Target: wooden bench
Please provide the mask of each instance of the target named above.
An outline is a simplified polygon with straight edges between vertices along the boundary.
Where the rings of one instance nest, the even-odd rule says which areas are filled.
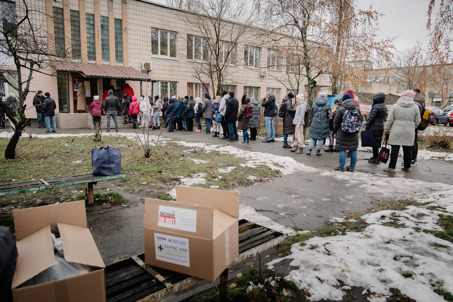
[[[17,194],[25,192],[30,192],[42,190],[51,189],[68,186],[80,184],[87,184],[87,188],[88,204],[90,205],[94,204],[94,190],[93,185],[97,184],[97,182],[110,180],[121,179],[126,176],[122,174],[111,176],[97,176],[90,174],[85,174],[83,175],[77,175],[64,177],[45,179],[34,180],[30,181],[18,182],[14,182],[6,184],[0,184],[0,196],[3,196]]]

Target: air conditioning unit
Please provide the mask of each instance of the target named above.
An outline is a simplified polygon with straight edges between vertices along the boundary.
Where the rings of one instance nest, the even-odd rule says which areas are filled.
[[[260,77],[264,78],[268,76],[268,70],[266,69],[262,70],[261,69]]]
[[[144,71],[150,71],[152,70],[152,66],[151,63],[147,62],[142,62],[141,65],[141,70]]]

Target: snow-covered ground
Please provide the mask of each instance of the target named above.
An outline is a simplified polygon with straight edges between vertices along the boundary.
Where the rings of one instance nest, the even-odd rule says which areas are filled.
[[[409,206],[405,210],[393,211],[381,211],[361,216],[370,225],[361,232],[349,232],[345,235],[326,237],[316,237],[309,239],[303,247],[297,243],[292,246],[290,256],[272,261],[268,266],[272,268],[284,259],[290,259],[293,270],[286,276],[297,283],[300,288],[306,289],[312,301],[318,301],[323,299],[342,300],[348,289],[353,286],[363,287],[370,301],[385,301],[391,294],[390,289],[397,288],[405,295],[417,301],[446,301],[435,290],[453,293],[453,243],[437,238],[426,230],[440,231],[443,229],[438,225],[439,215],[453,215],[453,187],[448,190],[416,199],[421,205]]]
[[[419,135],[424,136],[430,136],[437,135],[453,137],[453,127],[443,126],[433,126],[429,125],[424,131],[419,131]]]

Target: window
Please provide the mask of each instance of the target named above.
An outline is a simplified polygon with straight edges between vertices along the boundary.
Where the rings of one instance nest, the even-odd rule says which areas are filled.
[[[281,53],[278,51],[273,49],[269,49],[268,47],[267,64],[267,68],[271,70],[281,70]]]
[[[117,63],[123,63],[123,45],[122,26],[122,20],[120,19],[114,19],[115,33],[115,59]]]
[[[255,98],[257,101],[260,97],[260,87],[255,87],[245,86],[244,89],[244,94],[246,94],[250,99]]]
[[[72,55],[73,60],[74,59],[81,59],[81,45],[80,30],[80,26],[79,11],[71,10],[70,10],[71,32]]]
[[[109,62],[110,58],[109,45],[109,34],[108,21],[108,17],[104,16],[101,16],[101,41],[102,57],[102,61],[107,62]]]
[[[190,59],[202,61],[207,61],[208,59],[208,48],[209,48],[206,40],[202,37],[191,35],[187,35],[187,58]]]
[[[87,40],[87,48],[88,60],[95,61],[96,59],[96,52],[95,31],[95,23],[94,14],[88,14],[87,12],[86,16],[86,20]]]
[[[66,74],[58,74],[57,77],[58,102],[59,106],[59,112],[63,112],[67,113],[70,111],[69,108],[69,98],[68,75]]]
[[[64,25],[63,8],[53,7],[54,24],[55,46],[56,55],[62,57],[64,57],[66,52],[65,49],[65,42]]]
[[[209,86],[201,83],[188,83],[187,90],[187,94],[188,96],[192,96],[195,98],[200,97],[203,101],[205,92],[209,91]]]
[[[236,86],[234,85],[223,85],[221,91],[227,91],[225,92],[232,91],[236,93]]]
[[[153,28],[151,29],[152,49],[152,54],[162,56],[168,57],[172,57],[176,58],[176,32],[172,32]]]
[[[8,29],[11,29],[11,25],[12,27],[16,22],[16,12],[15,8],[16,6],[14,2],[0,1],[0,39],[4,38],[3,37],[4,32],[5,33],[7,34]]]
[[[219,43],[219,60],[222,64],[226,63],[230,64],[234,64],[236,60],[236,48],[234,44],[229,42],[221,41]]]
[[[244,65],[247,66],[259,68],[260,66],[260,48],[247,45],[245,45],[244,48]]]
[[[279,88],[271,88],[267,87],[266,90],[266,94],[268,91],[272,92],[272,93],[275,97],[277,105],[278,104],[282,103],[281,102],[280,93],[281,89]]]
[[[166,96],[168,97],[177,96],[177,82],[160,81],[156,81],[154,82],[153,83],[153,97],[158,95],[158,96],[162,98]]]

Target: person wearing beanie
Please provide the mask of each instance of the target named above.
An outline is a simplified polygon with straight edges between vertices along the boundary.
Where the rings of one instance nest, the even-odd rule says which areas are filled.
[[[195,117],[196,125],[197,123],[197,128],[196,132],[202,132],[202,130],[201,119],[203,115],[203,111],[202,109],[203,103],[200,97],[197,97],[195,100],[195,105],[194,109],[195,113],[194,112]]]
[[[101,122],[102,108],[102,104],[98,95],[94,95],[96,96],[93,96],[93,100],[89,106],[91,113],[94,127],[97,131],[100,130],[101,126]]]
[[[6,123],[5,125],[6,120],[5,111],[4,113],[3,107],[0,106],[0,129],[5,129],[6,127]],[[1,90],[0,93],[0,102],[4,103],[3,102],[3,98],[4,94]]]
[[[361,125],[362,117],[358,109],[353,100],[351,95],[347,93],[343,95],[342,101],[342,105],[337,108],[334,120],[334,131],[336,134],[336,144],[335,149],[339,151],[339,166],[333,169],[336,171],[344,172],[345,170],[353,173],[355,168],[357,159],[358,137],[358,132],[351,132],[343,131],[343,122],[345,122],[345,113],[350,113],[350,116],[358,119]],[[351,155],[350,166],[345,168],[346,155],[346,151],[349,151]]]
[[[304,131],[303,130],[305,122],[305,113],[307,106],[304,95],[299,93],[296,97],[297,106],[296,110],[295,115],[292,122],[295,127],[294,143],[293,141],[291,152],[295,152],[295,154],[302,154],[305,143]]]
[[[355,98],[355,97],[354,93],[352,89],[348,90],[347,91],[346,89],[345,94],[349,94],[351,98],[354,102],[357,108],[359,108],[359,112],[360,110],[360,106],[358,102]]]
[[[238,115],[239,104],[238,100],[234,97],[234,91],[230,91],[228,92],[229,98],[226,102],[226,106],[225,115],[224,117],[228,124],[229,131],[230,135],[229,141],[235,141],[239,140],[236,124]]]
[[[212,100],[208,92],[206,92],[205,95],[205,99],[204,99],[202,108],[203,112],[203,116],[205,121],[206,127],[206,134],[210,134],[211,132],[211,123],[212,115],[211,110]]]
[[[35,107],[37,115],[38,128],[44,128],[43,108],[42,109],[44,100],[43,91],[39,89],[33,99],[33,106]]]
[[[160,121],[160,116],[163,106],[161,99],[160,100],[159,96],[155,96],[152,108],[153,110],[153,129],[160,129],[161,124]]]
[[[184,108],[185,108],[183,99],[180,98],[175,105],[174,114],[176,120],[177,128],[176,130],[181,131],[184,129],[183,126],[183,120]]]
[[[244,94],[241,100],[241,108],[239,109],[238,118],[238,129],[243,131],[243,144],[249,144],[250,142],[250,137],[248,132],[250,117],[247,117],[247,113],[250,101],[250,98],[246,97],[248,96]]]
[[[195,103],[193,99],[193,97],[190,97],[187,103],[186,103],[184,116],[185,116],[187,131],[193,132],[193,125],[194,111]]]
[[[54,100],[50,97],[50,94],[51,93],[47,92],[43,95],[45,95],[45,99],[43,105],[43,113],[45,121],[46,128],[46,132],[49,133],[51,132],[51,126],[52,128],[52,132],[56,132],[56,127],[55,114],[56,104]]]
[[[282,103],[279,110],[279,114],[278,115],[283,118],[283,148],[291,148],[291,145],[288,144],[288,135],[293,134],[294,134],[295,131],[295,127],[293,123],[294,116],[295,114],[295,110],[292,103],[293,101],[294,96],[295,95],[290,92],[288,95],[283,98]]]
[[[175,107],[176,99],[172,97],[169,101],[168,103],[168,107],[165,114],[166,120],[169,126],[168,127],[168,132],[174,132],[175,126]]]
[[[213,137],[219,137],[220,132],[221,128],[221,124],[216,122],[215,120],[215,116],[219,111],[221,98],[218,94],[215,99],[213,101],[210,109],[211,113],[212,121],[212,127]]]
[[[132,102],[132,97],[129,93],[129,91],[125,91],[124,94],[125,96],[123,102],[123,113],[124,119],[123,124],[131,123],[131,118],[129,114],[128,114],[131,102]],[[110,93],[109,94],[110,96]]]
[[[131,116],[133,125],[133,129],[136,129],[137,127],[137,117],[140,111],[140,105],[138,102],[136,97],[134,95],[132,98],[132,101],[129,108],[129,115]]]
[[[311,110],[311,114],[313,118],[310,127],[309,136],[310,134],[310,141],[308,149],[306,153],[307,155],[311,155],[312,150],[316,144],[317,146],[317,151],[316,156],[321,156],[321,150],[324,144],[326,139],[329,135],[329,124],[331,117],[331,108],[328,101],[326,93],[321,92],[318,97],[313,104]]]
[[[261,109],[260,105],[257,100],[253,97],[252,96],[250,103],[252,107],[253,111],[253,115],[249,122],[250,132],[250,140],[252,141],[256,141],[257,133],[257,129],[259,126],[260,115]]]
[[[332,152],[336,151],[333,146],[334,146],[334,136],[335,134],[333,124],[334,119],[337,111],[334,111],[332,107],[331,106],[332,113],[332,117],[329,122],[329,147],[324,151],[327,152]],[[337,107],[334,109],[338,110],[341,105],[342,99],[343,98],[337,98],[336,100],[335,98],[334,105]]]
[[[228,123],[226,121],[224,117],[225,115],[226,105],[226,101],[229,97],[228,93],[224,90],[221,95],[220,107],[219,108],[219,113],[223,116],[221,124],[223,132],[223,136],[221,137],[218,138],[220,139],[228,139],[229,137]]]
[[[420,113],[418,107],[414,102],[413,98],[416,94],[411,90],[407,90],[402,92],[399,100],[392,107],[389,112],[385,126],[386,135],[385,136],[391,146],[391,152],[389,166],[383,170],[386,172],[394,173],[395,171],[397,161],[400,148],[401,145],[403,149],[403,160],[404,166],[402,170],[405,172],[411,172],[411,161],[412,157],[411,153],[414,142],[415,134],[415,129],[417,128],[421,121]]]
[[[115,96],[113,91],[109,89],[108,93],[108,97],[105,99],[103,107],[106,114],[106,118],[107,124],[106,123],[107,128],[107,132],[110,132],[110,119],[113,118],[115,125],[115,129],[117,133],[118,131],[117,108],[121,107],[120,106],[120,102],[119,99]]]
[[[387,112],[386,106],[384,105],[385,99],[385,93],[379,92],[373,95],[373,103],[366,126],[366,130],[371,129],[374,138],[376,142],[376,145],[372,147],[373,155],[368,161],[369,163],[376,164],[380,164],[380,161],[378,160],[379,154],[379,149],[381,145],[381,142],[384,131],[384,123]]]
[[[273,95],[271,91],[268,91],[266,95],[266,99],[265,97],[262,102],[262,107],[264,107],[265,126],[267,135],[265,140],[262,142],[265,143],[275,142],[275,133],[274,122],[276,102],[275,96]]]

